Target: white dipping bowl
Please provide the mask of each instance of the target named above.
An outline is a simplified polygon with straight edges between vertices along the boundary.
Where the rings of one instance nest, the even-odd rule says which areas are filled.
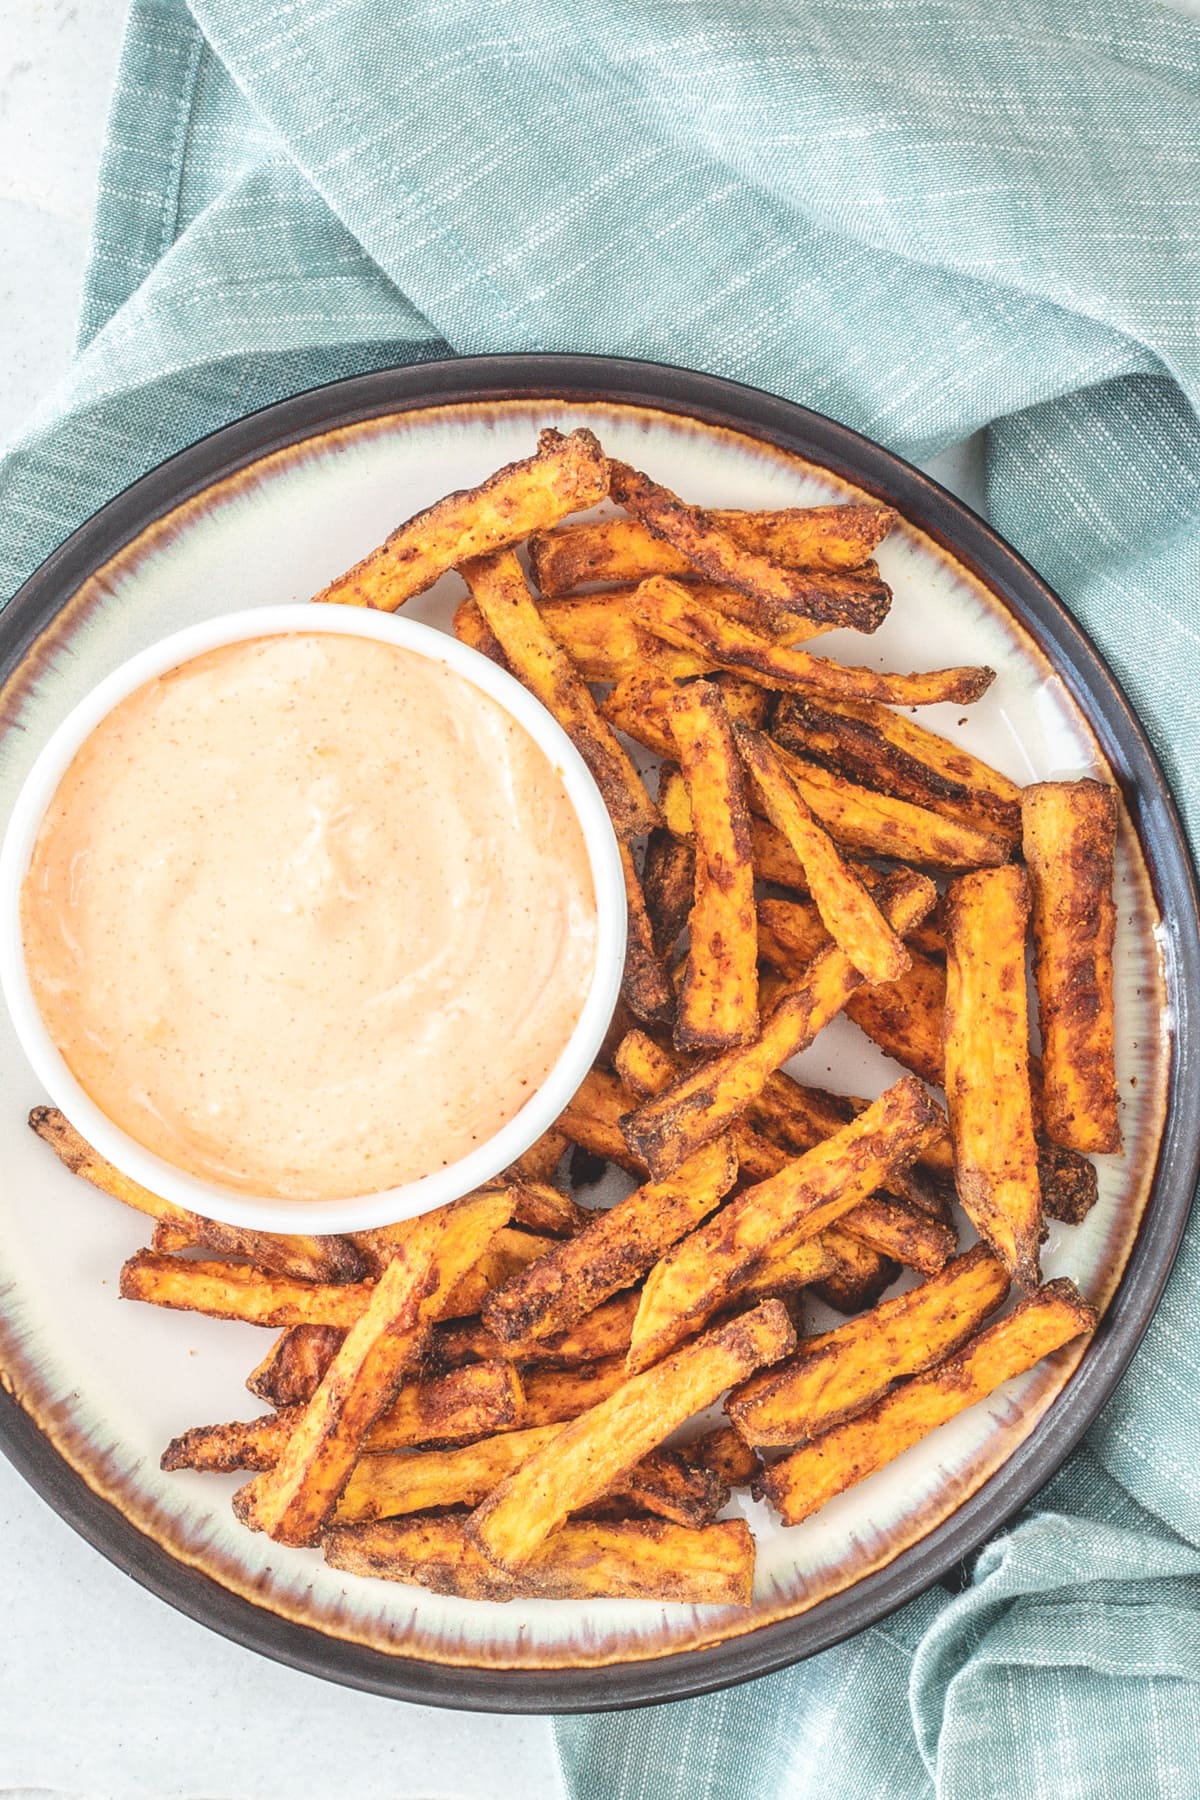
[[[21,790],[0,853],[0,983],[21,1044],[51,1099],[86,1140],[120,1171],[154,1193],[207,1218],[265,1231],[337,1233],[383,1226],[412,1217],[460,1197],[504,1170],[554,1122],[590,1068],[613,1015],[623,970],[626,935],[626,903],[620,855],[611,820],[591,774],[567,734],[535,697],[487,658],[443,632],[392,614],[335,605],[304,603],[242,611],[182,630],[141,652],[108,676],[65,719],[40,753]],[[212,649],[284,633],[328,634],[384,641],[443,665],[491,698],[525,730],[558,770],[585,839],[597,909],[596,959],[589,990],[569,1041],[546,1078],[502,1129],[458,1161],[420,1178],[385,1190],[332,1200],[300,1200],[244,1194],[190,1174],[153,1153],[113,1122],[86,1093],[55,1044],[37,1007],[26,967],[20,913],[21,890],[42,821],[68,767],[88,736],[111,710],[150,680]]]

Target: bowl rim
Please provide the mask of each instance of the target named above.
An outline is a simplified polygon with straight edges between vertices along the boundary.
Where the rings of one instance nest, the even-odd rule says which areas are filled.
[[[188,626],[142,649],[99,681],[61,721],[34,760],[14,804],[0,853],[0,984],[21,1046],[52,1100],[83,1137],[123,1174],[178,1206],[232,1226],[275,1232],[351,1232],[392,1225],[457,1199],[502,1173],[545,1132],[568,1104],[593,1063],[614,1013],[623,970],[627,915],[620,853],[610,815],[583,757],[554,716],[513,676],[473,648],[425,623],[377,610],[307,601],[242,609]],[[70,764],[102,720],[144,684],[213,650],[278,635],[341,636],[393,646],[448,669],[495,702],[524,729],[558,774],[583,834],[596,903],[596,948],[591,980],[573,1031],[548,1074],[519,1109],[492,1136],[446,1167],[388,1189],[333,1199],[303,1200],[242,1192],[182,1169],[143,1145],[108,1116],[76,1078],[44,1022],[29,981],[20,922],[20,893],[41,823]]]
[[[178,1559],[91,1488],[14,1396],[0,1386],[0,1448],[48,1503],[100,1552],[177,1610],[244,1646],[324,1679],[410,1702],[462,1710],[534,1714],[609,1711],[695,1697],[778,1671],[878,1623],[936,1583],[956,1591],[967,1583],[966,1563],[1056,1472],[1110,1398],[1151,1320],[1179,1247],[1200,1173],[1200,1137],[1190,1126],[1200,1104],[1200,898],[1181,816],[1150,740],[1100,651],[1033,567],[966,503],[899,456],[836,420],[762,389],[699,371],[634,358],[530,352],[484,355],[380,368],[305,390],[221,427],[139,477],[77,528],[26,581],[0,617],[0,683],[7,680],[78,586],[163,515],[239,470],[321,433],[415,410],[505,402],[603,402],[649,408],[746,435],[806,459],[898,510],[988,586],[1040,646],[1083,711],[1118,779],[1149,870],[1163,927],[1163,949],[1174,1012],[1168,1109],[1146,1214],[1121,1282],[1074,1375],[1045,1416],[1002,1466],[938,1526],[883,1566],[810,1610],[716,1645],[602,1667],[539,1671],[474,1669],[381,1651],[327,1635],[256,1605]]]

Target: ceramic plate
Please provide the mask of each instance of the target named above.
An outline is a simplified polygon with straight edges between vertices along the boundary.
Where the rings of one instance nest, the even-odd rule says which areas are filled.
[[[1188,1022],[1200,971],[1192,874],[1172,802],[1144,735],[1100,659],[1043,584],[978,518],[916,471],[840,426],[784,402],[706,376],[593,358],[522,357],[465,361],[355,378],[288,401],[228,428],[162,466],[102,510],[44,565],[0,617],[0,808],[6,815],[32,757],[70,707],[107,672],[143,646],[181,626],[235,609],[303,600],[379,541],[403,516],[531,451],[540,426],[591,425],[606,447],[699,503],[772,507],[868,497],[889,501],[903,518],[878,555],[896,597],[889,620],[873,638],[838,633],[824,643],[842,661],[905,669],[983,662],[998,670],[994,688],[975,709],[928,708],[928,723],[1021,781],[1093,773],[1116,778],[1125,799],[1117,860],[1117,1008],[1125,1154],[1100,1160],[1100,1201],[1081,1228],[1050,1227],[1045,1276],[1070,1275],[1105,1314],[1095,1341],[1049,1358],[796,1528],[783,1529],[764,1506],[734,1498],[759,1540],[754,1604],[748,1611],[624,1602],[478,1604],[334,1572],[316,1552],[283,1549],[236,1526],[228,1502],[238,1478],[159,1473],[162,1446],[185,1426],[258,1412],[243,1383],[271,1339],[255,1328],[151,1309],[117,1298],[120,1262],[147,1240],[147,1223],[65,1174],[24,1124],[28,1108],[43,1098],[4,1021],[0,1022],[0,1157],[5,1177],[0,1279],[0,1436],[9,1455],[59,1512],[113,1560],[182,1611],[263,1652],[336,1680],[427,1703],[518,1710],[596,1708],[693,1694],[793,1662],[870,1623],[951,1570],[1045,1481],[1087,1426],[1132,1354],[1164,1283],[1194,1188],[1200,1071]],[[803,1079],[840,1091],[875,1094],[898,1072],[848,1021],[838,1020],[794,1066]],[[408,610],[444,628],[462,588],[450,576]]]

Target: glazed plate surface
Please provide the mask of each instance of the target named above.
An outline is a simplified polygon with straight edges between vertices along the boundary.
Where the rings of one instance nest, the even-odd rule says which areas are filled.
[[[1098,1160],[1101,1200],[1081,1228],[1052,1225],[1043,1260],[1046,1277],[1069,1275],[1106,1316],[1090,1349],[1068,1348],[960,1417],[797,1528],[783,1529],[765,1506],[736,1497],[759,1542],[754,1604],[748,1611],[629,1602],[476,1604],[337,1573],[315,1552],[284,1549],[237,1526],[228,1502],[239,1479],[159,1472],[164,1443],[189,1425],[256,1414],[243,1382],[272,1339],[266,1331],[122,1302],[116,1291],[121,1261],[147,1241],[147,1222],[64,1173],[24,1122],[44,1096],[0,1019],[0,1134],[4,1227],[0,1240],[0,1441],[33,1482],[94,1543],[176,1606],[256,1648],[337,1680],[431,1703],[547,1712],[679,1697],[781,1666],[870,1623],[958,1563],[1051,1474],[1106,1397],[1150,1317],[1186,1216],[1196,1152],[1181,1127],[1199,1086],[1187,1019],[1197,977],[1195,903],[1179,826],[1153,757],[1103,665],[1034,575],[959,503],[884,452],[803,410],[706,377],[586,359],[530,357],[467,362],[359,378],[272,408],[184,453],[106,508],[36,575],[0,619],[0,815],[6,816],[33,756],[72,705],[131,653],[184,625],[237,609],[304,600],[416,509],[532,450],[540,427],[590,425],[606,447],[701,504],[772,507],[868,497],[891,500],[905,517],[878,554],[895,596],[890,617],[874,637],[833,634],[822,645],[839,660],[905,670],[985,661],[998,679],[977,707],[923,709],[926,722],[1022,782],[1092,773],[1119,780],[1125,800],[1118,847],[1117,1023],[1125,1154]],[[843,1018],[791,1067],[805,1080],[841,1092],[875,1095],[900,1072]],[[406,610],[445,629],[463,588],[450,576]]]

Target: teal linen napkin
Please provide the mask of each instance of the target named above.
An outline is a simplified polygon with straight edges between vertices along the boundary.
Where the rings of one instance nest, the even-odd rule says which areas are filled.
[[[1200,32],[1186,18],[1118,0],[439,0],[134,0],[106,150],[76,365],[0,466],[0,592],[8,593],[66,533],[133,477],[207,431],[264,403],[345,373],[478,350],[587,350],[662,358],[752,382],[827,412],[918,459],[986,426],[989,509],[1001,529],[1057,587],[1116,667],[1164,757],[1194,836],[1200,824]],[[985,1549],[960,1596],[934,1590],[879,1627],[793,1670],[702,1701],[555,1725],[569,1793],[637,1800],[913,1797],[1191,1800],[1200,1787],[1200,1228],[1193,1228],[1143,1349],[1082,1450],[1015,1525]]]

